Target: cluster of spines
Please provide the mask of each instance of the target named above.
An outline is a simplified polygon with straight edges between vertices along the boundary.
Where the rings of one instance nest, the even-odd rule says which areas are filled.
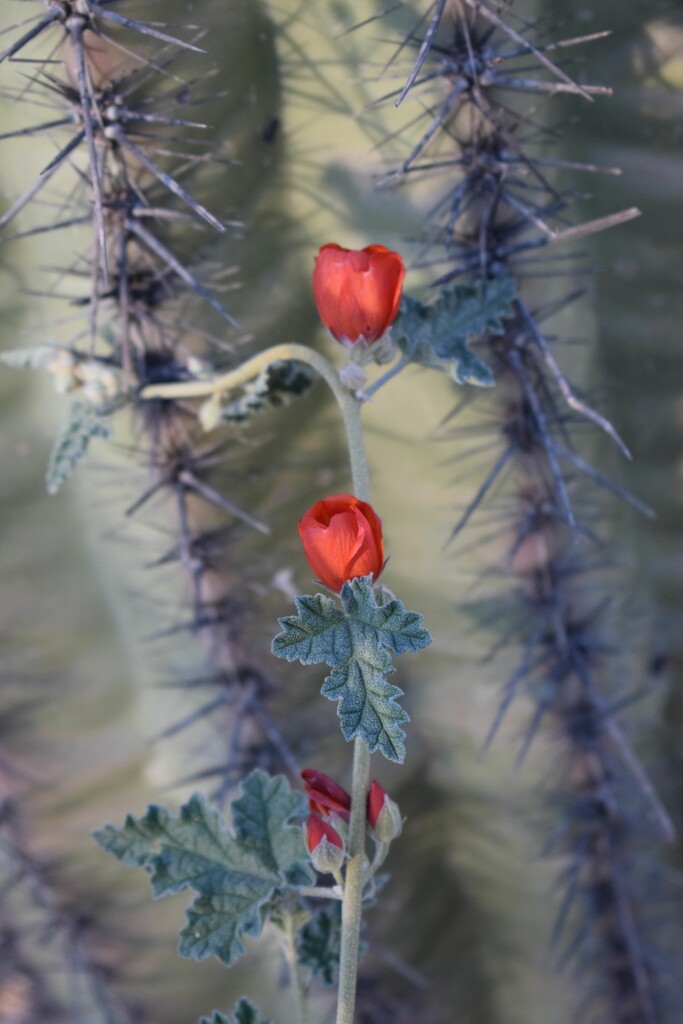
[[[571,217],[580,196],[555,184],[556,170],[619,173],[615,170],[549,157],[540,146],[557,137],[533,113],[508,103],[511,91],[534,96],[570,93],[587,100],[610,90],[576,83],[554,59],[574,46],[608,34],[565,40],[536,36],[535,28],[478,0],[465,0],[447,11],[444,3],[432,4],[430,17],[405,39],[418,53],[405,85],[390,97],[400,104],[414,91],[426,111],[403,134],[408,154],[383,177],[383,185],[405,188],[415,183],[430,199],[427,230],[415,263],[438,270],[431,283],[435,291],[460,278],[485,289],[491,279],[507,274],[516,280],[519,294],[502,333],[486,339],[480,353],[487,355],[499,383],[495,395],[498,442],[492,463],[476,493],[453,528],[453,537],[474,523],[485,504],[496,518],[494,533],[499,551],[501,532],[509,539],[503,560],[514,582],[508,606],[501,596],[492,601],[492,619],[505,623],[505,642],[519,644],[520,660],[507,680],[487,742],[491,742],[515,695],[524,692],[537,703],[519,756],[523,758],[544,718],[551,718],[564,752],[564,778],[553,793],[553,807],[560,801],[567,817],[552,851],[569,857],[566,897],[557,925],[571,959],[585,967],[586,987],[595,999],[584,1011],[617,1024],[660,1024],[665,1018],[661,963],[649,922],[652,893],[642,887],[637,866],[644,832],[652,845],[672,839],[671,822],[619,724],[619,711],[626,695],[613,693],[620,647],[603,611],[613,598],[602,570],[613,562],[613,551],[599,536],[604,491],[618,496],[646,515],[650,510],[588,462],[575,445],[583,424],[594,423],[625,452],[625,446],[610,421],[591,406],[563,374],[545,323],[581,295],[574,286],[542,305],[527,297],[527,290],[538,292],[533,280],[570,278],[577,268],[547,248],[623,223],[638,214],[631,209],[578,224]],[[571,940],[562,928],[569,916],[576,924]],[[473,447],[479,452],[488,448],[479,435]]]
[[[0,55],[3,60],[31,54],[35,39],[56,42],[68,74],[59,78],[40,62],[28,88],[31,98],[40,93],[62,108],[61,116],[43,124],[7,133],[6,138],[48,135],[67,129],[71,135],[35,181],[0,219],[1,228],[43,193],[44,186],[60,171],[67,175],[76,154],[85,153],[85,169],[76,165],[77,193],[55,219],[20,232],[15,237],[91,223],[94,234],[90,257],[79,259],[62,277],[90,278],[89,288],[69,301],[89,308],[89,324],[80,333],[107,364],[127,374],[134,387],[191,377],[199,364],[185,344],[185,334],[199,331],[179,309],[184,292],[195,295],[234,329],[237,322],[218,296],[224,284],[220,273],[210,288],[195,267],[207,238],[178,234],[193,219],[220,233],[238,224],[217,218],[184,185],[189,175],[200,190],[208,166],[214,164],[223,172],[226,164],[200,136],[209,127],[196,118],[195,109],[205,100],[212,67],[188,80],[177,74],[176,64],[188,50],[203,54],[198,31],[189,42],[113,9],[121,0],[52,0]],[[273,684],[237,640],[243,603],[233,588],[220,582],[234,523],[267,534],[268,527],[229,496],[217,478],[226,454],[225,443],[208,443],[193,413],[179,401],[138,402],[139,451],[154,473],[154,482],[127,510],[135,515],[153,498],[165,493],[177,523],[177,541],[171,552],[186,572],[191,595],[190,620],[179,625],[207,639],[210,685],[222,693],[189,716],[188,723],[223,707],[236,707],[228,764],[216,769],[223,793],[256,763],[271,768],[296,767],[291,754],[264,707]],[[133,67],[128,42],[136,36],[159,47],[159,52],[139,54]],[[231,521],[230,528],[222,528],[214,516],[210,528],[202,528],[202,505]],[[174,253],[174,230],[189,260]],[[201,335],[211,345],[214,339],[207,328]],[[231,351],[232,343],[219,342],[221,349]]]
[[[175,67],[188,50],[201,54],[198,32],[189,42],[147,24],[114,9],[122,0],[51,0],[16,31],[16,39],[0,54],[0,62],[22,59],[22,69],[36,67],[29,81],[5,92],[8,96],[58,108],[49,120],[3,134],[0,145],[66,137],[40,175],[0,218],[5,241],[91,225],[91,248],[67,268],[54,268],[56,285],[44,294],[88,311],[75,326],[71,353],[77,360],[95,359],[118,373],[132,393],[148,384],[187,379],[207,368],[186,343],[188,333],[200,337],[211,348],[217,339],[221,362],[231,362],[237,322],[223,301],[225,273],[214,272],[204,253],[211,239],[188,225],[193,221],[218,234],[241,226],[214,216],[190,191],[189,178],[200,191],[212,166],[222,173],[231,161],[217,153],[196,110],[209,96],[212,68],[184,80]],[[213,442],[204,435],[194,412],[178,401],[140,401],[136,405],[137,439],[133,455],[150,469],[154,480],[128,508],[130,517],[148,507],[175,521],[175,538],[157,564],[175,561],[185,570],[190,596],[188,615],[167,632],[191,631],[203,645],[205,672],[179,682],[193,694],[205,686],[211,697],[165,732],[170,736],[211,715],[225,735],[225,756],[218,765],[197,766],[194,779],[209,779],[221,801],[253,766],[297,772],[297,762],[266,706],[276,685],[240,634],[250,599],[226,560],[241,531],[269,532],[268,527],[226,494],[224,467],[232,441]],[[103,1019],[125,1022],[142,1019],[133,1009],[116,1005],[107,966],[88,951],[95,925],[58,910],[50,876],[16,843],[15,812],[4,820],[10,854],[35,867],[34,881],[51,905],[48,926],[70,946],[71,961],[101,1005]],[[188,317],[188,296],[205,305],[209,317]],[[21,211],[33,214],[34,224],[10,234]],[[136,57],[128,45],[137,38],[154,46]],[[226,322],[233,333],[229,343],[215,337]],[[52,1019],[42,1004],[30,1019]],[[48,184],[64,184],[61,195],[49,195]],[[76,282],[75,293],[67,294],[63,281]],[[40,967],[34,976],[39,996]]]

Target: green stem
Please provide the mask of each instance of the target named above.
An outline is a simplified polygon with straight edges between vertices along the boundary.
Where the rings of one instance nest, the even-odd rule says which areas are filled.
[[[354,495],[363,501],[370,501],[369,474],[360,415],[361,403],[341,382],[334,366],[316,351],[298,344],[285,344],[275,346],[256,355],[234,370],[209,380],[152,385],[143,388],[139,397],[146,400],[209,397],[245,384],[276,361],[297,360],[309,364],[329,385],[340,407],[346,432]],[[342,927],[337,1024],[352,1024],[355,1007],[364,879],[366,818],[366,804],[370,778],[370,753],[364,741],[358,737],[354,741],[352,796],[347,862],[342,907]]]
[[[348,847],[349,858],[347,862],[342,910],[342,927],[339,984],[336,1024],[352,1024],[355,1006],[362,911],[362,895],[365,877],[364,866],[365,856],[366,806],[370,772],[370,752],[362,739],[358,736],[354,742],[354,751],[350,824]]]
[[[307,1007],[307,993],[302,980],[299,968],[295,939],[294,919],[292,914],[288,913],[285,917],[283,935],[283,941],[286,957],[290,971],[293,999],[295,1006],[295,1017],[297,1024],[307,1024],[308,1020]]]

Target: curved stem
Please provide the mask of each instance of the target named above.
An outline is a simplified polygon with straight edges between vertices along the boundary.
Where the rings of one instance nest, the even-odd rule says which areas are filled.
[[[360,419],[360,402],[341,382],[335,368],[324,356],[312,349],[302,345],[293,343],[274,346],[257,354],[235,369],[210,379],[153,385],[149,385],[141,390],[138,397],[144,400],[163,399],[204,398],[220,394],[247,383],[272,364],[279,361],[296,360],[310,365],[326,382],[331,389],[338,403],[343,417],[348,443],[354,492],[362,501],[369,501],[369,480],[364,441]]]
[[[340,407],[347,437],[353,490],[356,497],[368,503],[370,499],[369,474],[360,415],[361,403],[342,383],[334,366],[323,356],[314,350],[298,344],[281,344],[259,353],[235,369],[212,379],[146,386],[138,395],[142,400],[210,397],[247,383],[276,361],[295,360],[309,364],[329,385]],[[370,753],[364,741],[358,736],[354,742],[352,794],[347,862],[342,907],[342,926],[337,1024],[352,1024],[355,1006],[364,878],[366,819],[366,804],[370,778]]]

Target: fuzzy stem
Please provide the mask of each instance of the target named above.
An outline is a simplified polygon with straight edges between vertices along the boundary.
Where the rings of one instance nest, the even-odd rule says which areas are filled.
[[[369,474],[360,415],[361,401],[343,385],[336,370],[328,360],[314,350],[298,344],[281,344],[259,353],[234,370],[209,380],[150,385],[139,392],[143,400],[211,397],[246,383],[276,361],[297,360],[308,364],[326,381],[338,402],[345,426],[354,494],[363,501],[370,501]],[[370,753],[364,741],[358,736],[354,742],[352,793],[347,862],[342,907],[342,931],[337,1016],[337,1024],[352,1024],[355,1006],[362,911],[362,894],[364,885],[366,804],[370,778]]]
[[[307,992],[304,986],[299,968],[298,957],[296,947],[294,921],[291,913],[286,913],[282,935],[285,956],[290,970],[292,992],[295,1009],[295,1016],[296,1024],[308,1024]]]
[[[364,440],[360,420],[360,402],[341,382],[334,366],[323,356],[314,350],[302,345],[293,343],[274,346],[257,354],[233,370],[211,379],[145,386],[138,395],[142,400],[197,398],[218,395],[247,383],[272,364],[279,361],[296,360],[310,365],[329,385],[339,405],[343,417],[348,444],[354,492],[357,497],[364,501],[369,501],[369,479]]]
[[[300,896],[305,897],[329,899],[340,901],[344,898],[338,885],[334,887],[316,886],[299,886],[296,891]]]
[[[354,752],[349,839],[348,846],[349,858],[347,863],[342,911],[342,927],[339,984],[336,1024],[352,1024],[355,1005],[362,910],[362,895],[364,880],[366,804],[370,772],[370,752],[362,739],[358,736],[354,742]]]

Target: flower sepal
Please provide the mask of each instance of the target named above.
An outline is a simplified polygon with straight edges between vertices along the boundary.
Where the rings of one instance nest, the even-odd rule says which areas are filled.
[[[304,838],[311,861],[316,870],[323,874],[331,874],[341,883],[340,872],[346,858],[344,844],[342,838],[334,827],[316,814],[311,814],[304,826]]]

